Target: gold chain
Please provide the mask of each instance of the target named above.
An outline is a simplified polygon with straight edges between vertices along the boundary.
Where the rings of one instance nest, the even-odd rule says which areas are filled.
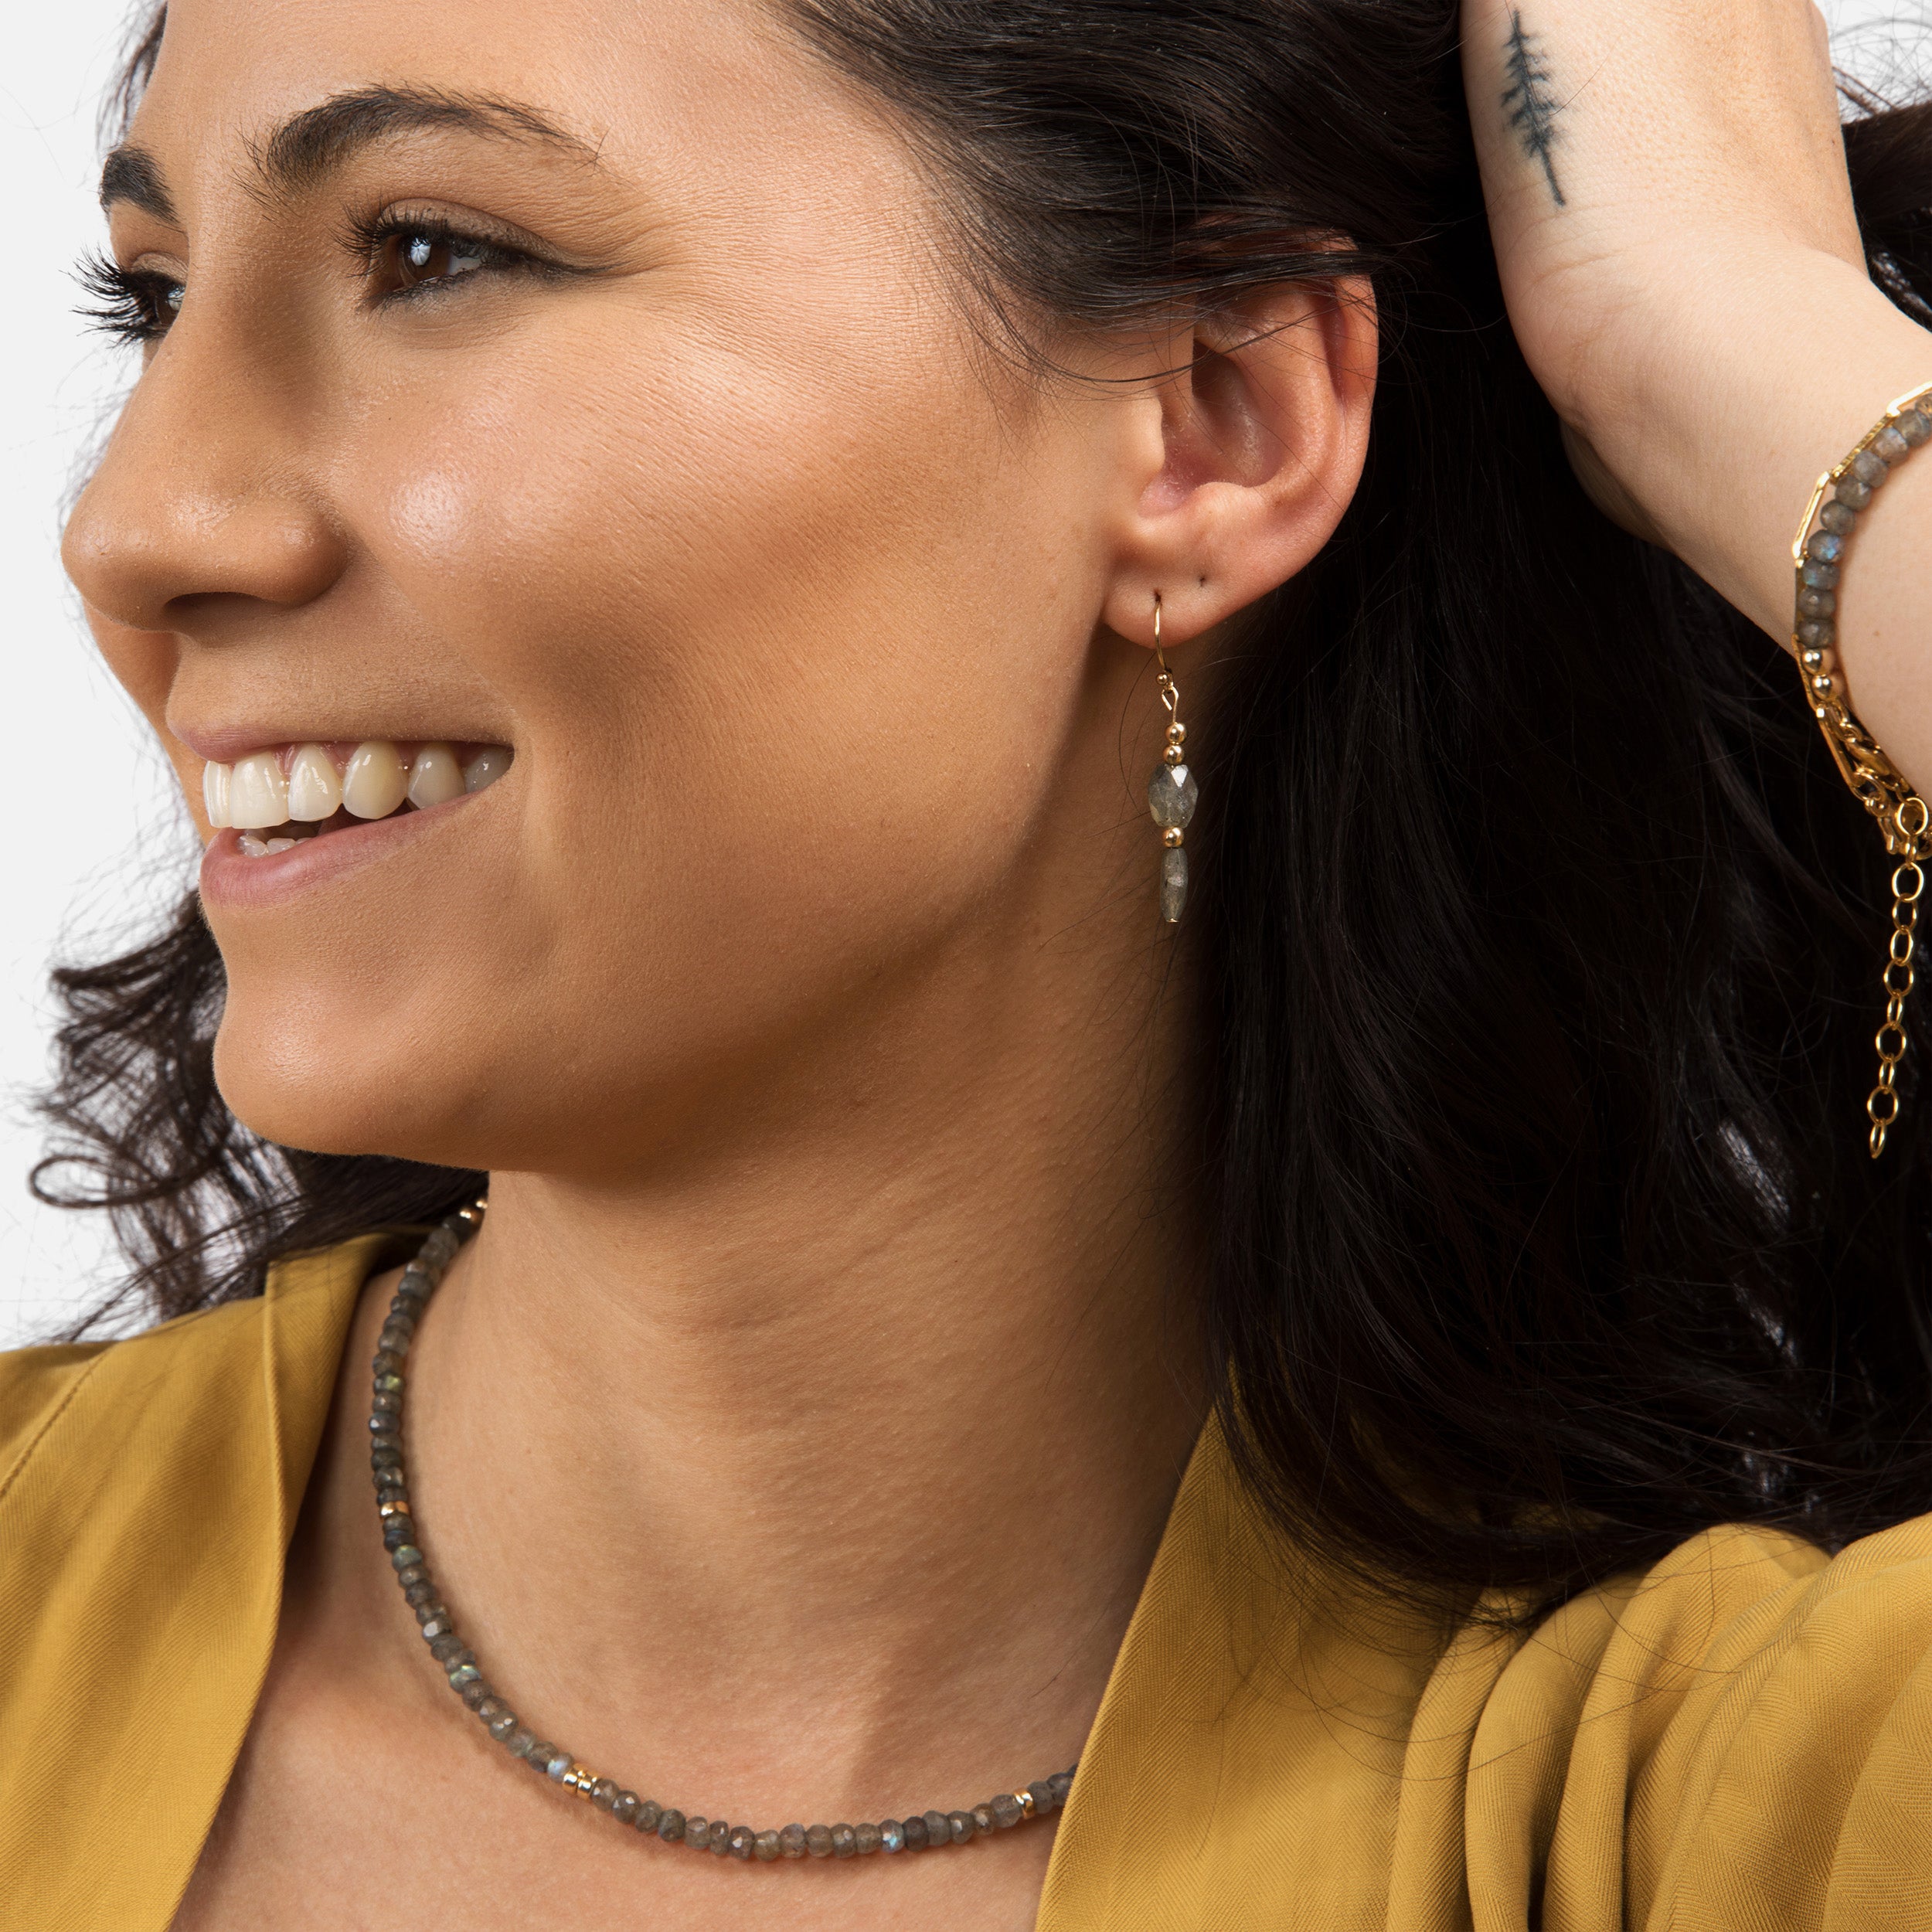
[[[1918,901],[1925,883],[1918,851],[1903,860],[1892,873],[1893,928],[1883,981],[1887,997],[1886,1019],[1875,1038],[1880,1063],[1877,1085],[1868,1097],[1866,1110],[1871,1122],[1870,1148],[1874,1158],[1883,1151],[1887,1129],[1897,1114],[1899,1104],[1894,1086],[1895,1072],[1908,1044],[1903,1019],[1905,1001],[1915,985],[1913,959]],[[1909,802],[1917,808],[1922,838],[1926,807],[1915,796]]]
[[[1866,1101],[1871,1155],[1878,1158],[1900,1108],[1894,1082],[1909,1042],[1903,1022],[1905,1002],[1915,987],[1914,954],[1917,905],[1926,883],[1921,863],[1932,850],[1927,833],[1932,813],[1849,710],[1835,689],[1830,696],[1815,696],[1813,711],[1847,785],[1878,824],[1888,852],[1899,861],[1892,873],[1893,929],[1881,982],[1886,997],[1886,1017],[1874,1039],[1879,1062],[1877,1083]]]
[[[1881,982],[1886,996],[1886,1017],[1874,1039],[1879,1060],[1878,1080],[1866,1102],[1871,1156],[1879,1157],[1900,1107],[1895,1077],[1909,1043],[1904,1024],[1905,1003],[1915,984],[1913,958],[1918,903],[1926,881],[1921,863],[1932,852],[1932,812],[1849,709],[1835,651],[1835,597],[1825,599],[1822,612],[1808,619],[1808,595],[1817,597],[1807,580],[1807,543],[1828,491],[1842,481],[1880,436],[1932,392],[1929,383],[1897,398],[1865,437],[1817,482],[1794,541],[1792,554],[1798,575],[1798,605],[1791,647],[1804,673],[1808,701],[1841,777],[1878,825],[1888,853],[1896,861],[1892,876],[1893,929]],[[1823,580],[1835,590],[1835,570]],[[1923,439],[1923,424],[1913,432]]]

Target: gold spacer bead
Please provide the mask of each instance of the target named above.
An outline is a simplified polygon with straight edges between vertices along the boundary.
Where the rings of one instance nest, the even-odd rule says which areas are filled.
[[[1180,765],[1186,761],[1185,750],[1179,745],[1171,743],[1165,750],[1163,756],[1165,764],[1171,767]]]
[[[591,1794],[591,1787],[595,1781],[595,1774],[580,1763],[573,1761],[561,1781],[566,1789],[573,1790],[579,1797],[588,1800]]]
[[[1167,728],[1167,736],[1170,743],[1177,746],[1185,742],[1187,728],[1176,719]]]
[[[1162,845],[1168,849],[1181,848],[1184,842],[1184,833],[1180,827],[1172,827],[1165,829],[1162,834]]]
[[[1012,1794],[1022,1808],[1023,1819],[1030,1819],[1035,1815],[1036,1807],[1030,1790],[1022,1788],[1015,1791]]]

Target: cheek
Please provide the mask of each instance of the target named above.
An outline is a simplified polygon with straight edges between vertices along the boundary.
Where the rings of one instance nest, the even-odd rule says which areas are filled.
[[[379,563],[430,631],[447,631],[529,733],[532,798],[580,856],[621,862],[673,849],[719,880],[758,878],[767,913],[852,906],[852,867],[927,878],[951,826],[1024,809],[1021,790],[977,784],[1004,725],[995,695],[1000,620],[1059,560],[1013,492],[1012,455],[981,391],[961,370],[779,359],[763,342],[685,340],[675,355],[645,344],[628,354],[505,359],[455,406],[407,428],[396,468],[367,519],[386,548]],[[804,852],[847,862],[800,868]]]
[[[170,633],[141,630],[115,623],[90,606],[86,612],[90,629],[109,669],[158,733],[164,730],[165,709],[180,660],[178,640]]]
[[[474,877],[434,883],[401,927],[433,943],[341,951],[299,998],[244,997],[240,971],[224,1033],[224,1085],[251,1121],[278,1138],[478,1164],[542,1158],[527,1137],[581,1133],[587,1117],[633,1121],[651,1092],[698,1085],[828,1010],[984,907],[1033,817],[1077,698],[1090,607],[1063,583],[1079,533],[1055,528],[1052,463],[1025,464],[962,361],[894,374],[889,355],[787,361],[756,341],[580,348],[583,332],[497,358],[464,384],[424,383],[413,408],[389,403],[345,455],[337,491],[364,542],[400,642],[461,662],[513,720],[519,759],[514,834]],[[1054,614],[1024,640],[1029,662],[1003,619],[1016,607]],[[417,1070],[404,1101],[393,1077],[400,1056]],[[264,957],[262,992],[290,981]]]
[[[417,575],[429,575],[439,560],[464,555],[490,521],[488,479],[455,465],[447,468],[430,467],[405,477],[396,486],[387,508],[386,520],[393,557],[413,565]]]
[[[179,641],[172,634],[139,630],[115,624],[89,606],[86,613],[89,628],[110,671],[127,692],[155,733],[169,760],[200,835],[207,837],[209,829],[204,823],[202,791],[202,761],[166,729],[166,709],[180,665]]]

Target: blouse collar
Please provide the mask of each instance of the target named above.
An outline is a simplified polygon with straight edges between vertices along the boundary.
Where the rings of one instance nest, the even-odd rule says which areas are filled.
[[[33,1440],[0,1482],[0,1894],[36,1896],[43,1923],[168,1925],[216,1815],[260,1692],[275,1642],[286,1549],[317,1452],[359,1289],[371,1271],[402,1257],[398,1236],[372,1236],[277,1266],[260,1301],[223,1305],[97,1350],[58,1351],[66,1379]],[[1291,1563],[1236,1479],[1219,1430],[1211,1423],[1193,1451],[1059,1822],[1037,1922],[1039,1932],[1376,1922],[1392,1851],[1405,1740],[1440,1643]]]

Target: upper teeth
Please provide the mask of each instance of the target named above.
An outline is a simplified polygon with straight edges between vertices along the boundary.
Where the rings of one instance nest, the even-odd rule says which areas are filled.
[[[386,817],[407,801],[422,809],[485,787],[509,768],[512,757],[508,747],[485,747],[462,764],[448,743],[423,743],[406,763],[394,743],[379,740],[357,743],[342,771],[322,743],[308,742],[284,750],[259,750],[230,764],[209,761],[204,767],[203,792],[206,817],[212,827],[258,830],[294,821],[318,824],[341,809],[363,820]]]
[[[331,815],[342,803],[342,783],[332,760],[319,745],[307,744],[298,748],[287,774],[286,803],[288,817],[304,822],[316,822]],[[242,762],[245,766],[257,762],[263,754]],[[230,806],[236,795],[231,780]],[[243,820],[240,823],[274,822]]]

